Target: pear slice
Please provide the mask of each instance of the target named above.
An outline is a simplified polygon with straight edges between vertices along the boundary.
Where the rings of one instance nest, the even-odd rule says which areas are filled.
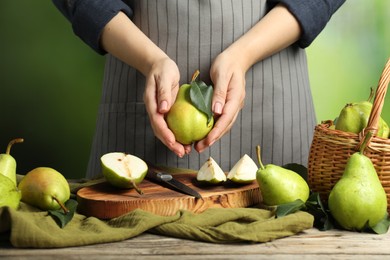
[[[140,195],[144,193],[136,186],[142,182],[148,171],[148,167],[146,163],[141,159],[133,155],[123,153],[119,152],[112,152],[106,154],[101,157],[102,172],[108,182],[112,185],[119,188],[127,188],[125,189],[135,188]]]
[[[230,171],[227,176],[227,180],[228,179],[234,182],[244,184],[253,182],[256,178],[256,173],[258,169],[257,165],[256,164],[251,157],[249,157],[246,153],[233,167]]]
[[[197,174],[197,180],[200,182],[212,184],[218,184],[227,180],[226,176],[222,169],[220,167],[212,157],[209,157],[209,158],[202,166],[199,170]]]

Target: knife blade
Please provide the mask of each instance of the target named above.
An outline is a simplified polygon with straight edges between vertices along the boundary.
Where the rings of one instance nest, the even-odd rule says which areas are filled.
[[[149,167],[148,172],[146,178],[154,182],[156,182],[160,184],[165,184],[169,186],[171,188],[179,192],[189,195],[193,196],[193,197],[201,199],[202,197],[199,193],[185,184],[177,180],[170,174]]]

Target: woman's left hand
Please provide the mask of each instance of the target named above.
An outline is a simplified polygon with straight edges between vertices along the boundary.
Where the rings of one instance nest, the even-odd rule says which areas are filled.
[[[217,56],[212,65],[210,71],[210,77],[214,84],[214,92],[212,102],[212,111],[217,119],[215,125],[206,138],[196,143],[195,148],[199,153],[203,151],[208,147],[218,140],[231,129],[240,111],[244,107],[245,91],[245,79],[246,67],[241,64],[239,60],[239,53],[236,53],[229,48]]]

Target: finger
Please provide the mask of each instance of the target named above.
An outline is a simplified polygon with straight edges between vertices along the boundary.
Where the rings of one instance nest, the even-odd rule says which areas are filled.
[[[210,132],[205,139],[198,141],[194,146],[195,150],[200,153],[212,145],[226,134],[232,127],[239,113],[237,110],[231,118],[228,114],[222,114],[220,118],[217,121],[213,128]],[[225,108],[225,110],[227,106],[226,104]]]
[[[182,145],[176,141],[174,135],[168,127],[163,114],[159,113],[157,107],[155,85],[154,79],[150,79],[146,84],[144,95],[144,100],[147,112],[150,120],[151,126],[156,137],[166,146],[179,157],[183,157],[186,152],[183,145]]]
[[[225,105],[223,111],[222,115],[217,120],[215,125],[206,138],[202,140],[195,144],[195,148],[198,152],[202,152],[208,147],[218,140],[231,129],[238,115],[244,104],[245,92],[246,91],[242,91],[242,87],[243,83],[239,80],[233,77],[230,83],[230,85],[229,92],[227,96],[227,100]]]
[[[168,127],[163,115],[164,114],[157,113],[149,115],[152,128],[155,135],[160,141],[179,157],[183,157],[186,153],[185,147],[181,144],[177,142],[174,135]]]
[[[221,115],[226,101],[227,91],[228,86],[229,84],[229,80],[225,77],[219,74],[219,73],[215,76],[211,75],[211,80],[215,83],[213,92],[212,105],[212,109],[213,113],[217,115]]]
[[[157,97],[158,111],[163,114],[167,113],[174,102],[178,91],[179,83],[178,81],[174,80],[173,81],[165,77],[163,77],[156,80],[157,90]]]
[[[190,145],[184,145],[185,153],[185,154],[189,154],[191,152],[192,148],[192,146]]]

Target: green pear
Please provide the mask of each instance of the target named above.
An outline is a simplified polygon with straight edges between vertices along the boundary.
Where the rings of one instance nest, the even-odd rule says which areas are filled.
[[[68,211],[64,204],[64,203],[70,199],[70,188],[68,183],[64,176],[61,173],[54,169],[49,167],[38,167],[28,172],[24,177],[23,177],[18,186],[21,191],[22,195],[22,201],[28,204],[39,208],[43,210],[56,210],[62,208],[66,214]]]
[[[21,194],[19,190],[17,188],[14,182],[9,178],[5,176],[0,174],[0,195],[1,193],[0,200],[0,207],[7,206],[14,209],[18,209],[21,198]]]
[[[368,101],[361,101],[363,102],[350,103],[345,106],[341,111],[335,126],[336,129],[341,131],[350,132],[358,134],[367,126],[369,118],[372,108],[372,103]],[[384,138],[388,138],[389,134],[389,126],[381,116],[379,122],[377,136]]]
[[[134,187],[139,194],[143,194],[142,190],[139,189],[137,185],[142,182],[148,171],[148,167],[146,163],[141,159],[133,155],[127,154],[120,152],[112,152],[106,154],[101,157],[102,170],[103,174],[108,182],[115,187],[129,189]]]
[[[368,224],[369,227],[373,227],[383,219],[387,211],[387,200],[386,193],[381,183],[371,160],[363,154],[362,150],[351,155],[347,162],[342,176],[333,187],[329,195],[328,204],[331,214],[342,227],[348,230],[360,231]]]
[[[259,186],[263,201],[263,203],[269,206],[273,206],[292,202],[298,199],[303,200],[301,201],[306,202],[309,196],[310,192],[309,186],[305,180],[297,173],[291,170],[282,167],[277,165],[271,164],[264,166],[261,160],[260,149],[257,145],[257,151],[258,159],[260,166],[257,172],[256,176]]]
[[[17,182],[16,177],[16,161],[10,154],[11,147],[16,143],[20,143],[24,141],[22,138],[16,138],[18,139],[11,140],[8,145],[6,149],[6,153],[4,154],[0,154],[0,173],[6,176],[11,179],[14,182],[15,186]]]
[[[200,182],[212,184],[218,184],[227,180],[226,176],[222,169],[220,167],[212,157],[209,157],[209,158],[201,167],[197,173],[197,180]]]
[[[256,164],[253,160],[252,160],[253,159],[246,154],[240,158],[229,172],[226,178],[236,183],[240,183],[244,184],[253,182],[256,178],[256,173],[258,168]]]
[[[211,96],[207,93],[206,99],[200,98],[203,107],[205,111],[202,111],[199,107],[195,105],[194,100],[191,95],[191,89],[194,88],[198,90],[194,92],[200,93],[203,91],[198,91],[199,89],[203,87],[204,92],[212,93],[212,87],[206,85],[200,81],[195,81],[197,75],[195,73],[190,84],[184,84],[180,86],[176,99],[168,113],[167,112],[166,121],[168,126],[175,136],[176,140],[181,144],[188,145],[205,138],[214,126],[214,119],[211,115]],[[208,110],[208,114],[204,112]],[[201,98],[201,95],[197,96]]]

